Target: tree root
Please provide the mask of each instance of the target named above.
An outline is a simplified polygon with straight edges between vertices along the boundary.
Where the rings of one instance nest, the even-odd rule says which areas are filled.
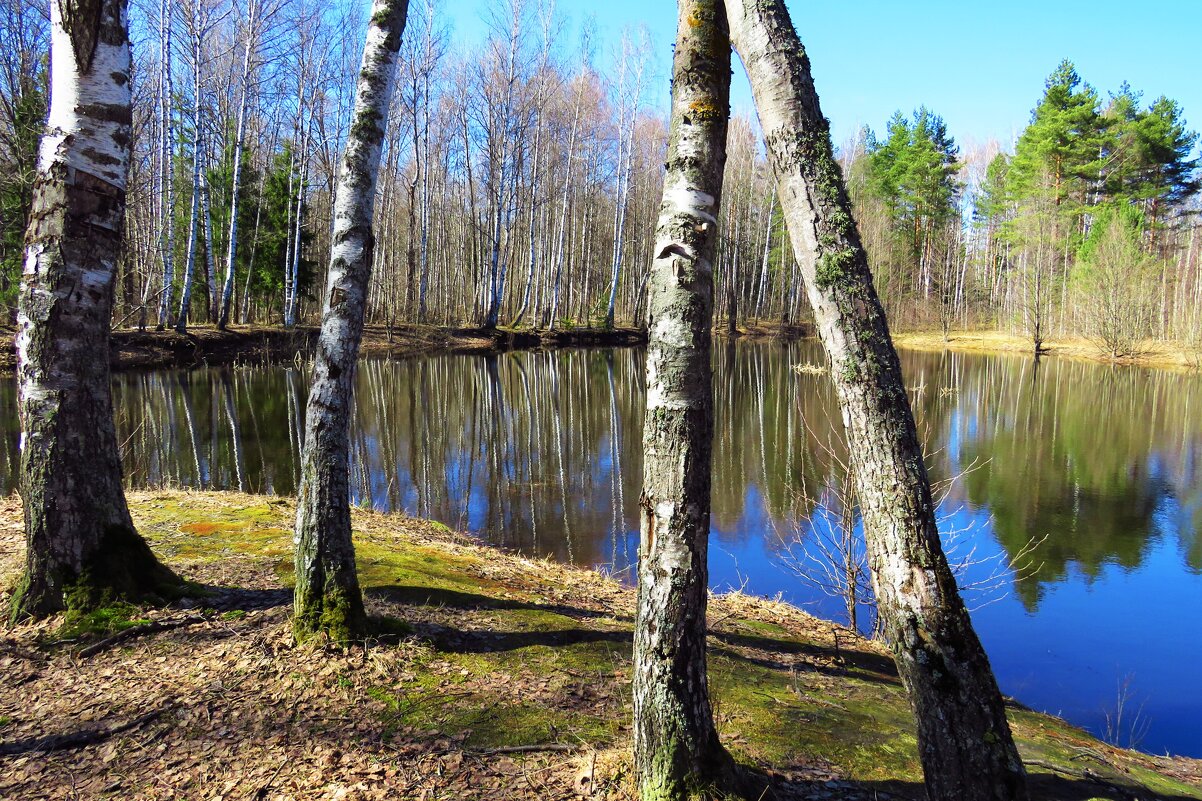
[[[114,736],[140,727],[156,719],[176,707],[176,702],[171,702],[159,708],[143,714],[129,721],[107,728],[87,729],[71,733],[55,735],[0,744],[0,756],[30,753],[42,753],[79,748],[101,742]]]
[[[109,649],[119,644],[147,634],[155,633],[193,625],[204,622],[209,619],[203,616],[191,616],[173,620],[157,621],[128,628],[121,631],[114,635],[79,650],[79,657],[90,657]]]

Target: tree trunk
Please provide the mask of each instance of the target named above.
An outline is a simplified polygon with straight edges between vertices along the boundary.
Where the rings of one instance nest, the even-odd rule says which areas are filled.
[[[202,33],[199,12],[200,4],[198,0],[193,0],[192,24],[193,56],[193,127],[193,160],[192,189],[189,236],[179,309],[175,329],[180,334],[186,333],[190,310],[191,296],[195,275],[195,268],[199,245],[199,233],[201,209],[201,193],[203,158],[202,94],[201,60],[202,56],[201,41]]]
[[[348,642],[366,634],[366,618],[356,572],[350,522],[349,493],[349,422],[357,355],[361,337],[374,248],[372,217],[376,179],[407,10],[407,0],[374,0],[359,77],[353,117],[336,194],[331,256],[322,325],[307,408],[296,527],[294,632],[298,640],[323,632],[337,642]]]
[[[230,318],[230,308],[235,278],[235,264],[238,236],[238,222],[241,176],[246,120],[249,110],[251,61],[257,34],[258,0],[249,0],[247,26],[240,86],[241,92],[234,144],[230,204],[230,217],[225,270],[218,303],[217,325],[222,331],[227,328]]]
[[[733,763],[721,745],[713,722],[706,675],[706,620],[713,408],[710,355],[713,296],[713,261],[718,232],[715,216],[720,205],[729,101],[730,55],[726,22],[720,0],[681,0],[674,62],[672,111],[666,179],[657,230],[649,294],[650,307],[641,528],[638,574],[638,603],[634,645],[634,731],[637,780],[642,801],[685,799],[706,783],[723,782],[732,775]]]
[[[156,329],[162,331],[170,322],[170,307],[174,278],[174,131],[172,105],[173,101],[171,0],[161,0],[160,10],[161,64],[160,109],[161,119],[160,159],[162,199],[160,241],[163,276],[162,291],[159,300]]]
[[[887,638],[917,717],[920,754],[930,800],[1026,799],[1025,774],[1006,719],[1003,700],[942,551],[928,479],[899,364],[859,238],[804,52],[782,0],[726,0],[734,44],[747,68],[789,232],[831,368],[850,443],[855,483],[863,515],[875,590]]]
[[[123,494],[121,465],[113,421],[108,352],[109,329],[125,209],[131,128],[130,59],[126,0],[108,0],[102,4],[71,2],[51,3],[52,101],[41,152],[29,227],[19,310],[17,343],[21,442],[21,479],[28,548],[25,573],[13,594],[12,617],[46,615],[62,609],[85,609],[111,601],[114,597],[141,598],[168,594],[179,580],[158,562],[135,530]]]

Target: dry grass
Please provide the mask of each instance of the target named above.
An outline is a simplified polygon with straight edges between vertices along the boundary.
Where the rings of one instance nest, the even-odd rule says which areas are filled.
[[[1115,359],[1094,342],[1082,337],[1045,340],[1044,354],[1098,362],[1128,364],[1173,369],[1193,369],[1196,365],[1195,350],[1184,343],[1165,341],[1147,341],[1139,348],[1139,354]],[[958,331],[950,333],[947,339],[939,332],[915,332],[893,333],[892,338],[898,348],[933,351],[952,350],[996,353],[1001,352],[1030,354],[1033,350],[1030,338],[995,330],[980,331]]]

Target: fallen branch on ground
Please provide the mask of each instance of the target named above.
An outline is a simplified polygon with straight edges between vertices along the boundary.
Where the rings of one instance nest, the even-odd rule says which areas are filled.
[[[1150,792],[1146,786],[1132,778],[1124,777],[1109,778],[1089,769],[1078,770],[1062,766],[1048,761],[1035,759],[1023,759],[1024,764],[1030,767],[1038,767],[1075,778],[1083,779],[1132,794],[1136,798],[1146,797]]]
[[[173,620],[157,621],[128,628],[123,630],[112,636],[81,649],[79,653],[80,657],[90,657],[124,642],[147,634],[170,630],[205,622],[208,618],[201,616],[190,616]]]
[[[176,704],[172,702],[126,722],[109,728],[87,729],[67,734],[51,735],[39,738],[0,744],[0,756],[28,753],[43,753],[78,748],[104,741],[118,734],[138,728],[156,719],[165,713],[175,708]]]
[[[589,746],[585,744],[551,743],[542,744],[507,746],[477,750],[466,751],[474,756],[488,756],[508,754],[514,754],[548,752],[571,752],[583,750]]]

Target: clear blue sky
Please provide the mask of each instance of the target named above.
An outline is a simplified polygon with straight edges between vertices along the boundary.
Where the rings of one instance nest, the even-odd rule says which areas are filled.
[[[923,102],[944,117],[957,141],[997,138],[1007,145],[1027,122],[1047,76],[1064,57],[1073,60],[1080,74],[1105,97],[1125,80],[1145,94],[1145,103],[1162,94],[1181,102],[1192,130],[1202,129],[1202,0],[1094,0],[1012,0],[1002,3],[943,0],[787,0],[794,20],[811,57],[816,84],[837,145],[866,123],[879,132],[895,109],[908,112]],[[558,12],[566,21],[564,48],[576,47],[578,26],[585,13],[595,14],[598,33],[597,65],[611,64],[613,48],[624,26],[646,24],[653,38],[658,73],[647,100],[666,104],[671,47],[675,32],[674,0],[557,0]],[[443,0],[453,22],[456,41],[469,45],[484,34],[481,12],[487,0]],[[733,102],[736,111],[752,112],[751,96],[741,69],[737,66]]]

